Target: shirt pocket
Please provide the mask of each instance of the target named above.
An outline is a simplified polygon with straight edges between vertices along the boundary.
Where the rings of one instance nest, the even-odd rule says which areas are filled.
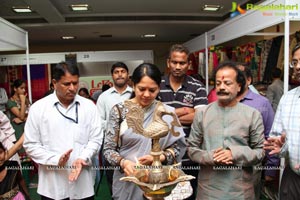
[[[80,126],[76,129],[75,134],[75,138],[74,138],[76,143],[78,143],[82,145],[86,145],[88,143],[89,139],[90,130],[89,132],[90,127],[87,125],[83,125],[85,126]]]

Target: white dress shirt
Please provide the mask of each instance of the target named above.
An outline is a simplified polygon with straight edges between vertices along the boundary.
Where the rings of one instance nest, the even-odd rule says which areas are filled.
[[[27,153],[35,162],[39,164],[39,183],[37,192],[41,195],[54,199],[62,199],[66,198],[75,199],[80,199],[89,197],[94,195],[94,183],[92,163],[91,159],[99,150],[102,144],[101,121],[98,113],[96,107],[93,102],[78,95],[76,95],[72,104],[66,109],[60,104],[55,92],[38,101],[32,105],[29,114],[25,127],[25,140],[23,145]],[[77,180],[73,182],[69,182],[68,177],[71,170],[72,163],[79,158],[84,160],[90,165],[83,168],[80,175]],[[70,149],[73,149],[69,159],[64,168],[60,169],[57,166],[60,157]]]
[[[132,93],[132,88],[129,86],[127,86],[127,87],[121,94],[113,87],[110,88],[101,94],[100,95],[97,101],[97,108],[100,115],[101,120],[102,124],[102,133],[106,128],[107,122],[109,118],[111,108],[118,103],[122,102],[130,98],[130,97]]]

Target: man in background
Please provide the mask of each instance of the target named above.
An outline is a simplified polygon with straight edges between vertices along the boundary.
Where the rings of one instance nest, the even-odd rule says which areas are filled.
[[[272,76],[273,80],[271,85],[268,86],[266,94],[267,99],[269,100],[273,108],[274,112],[276,112],[277,108],[278,105],[281,97],[282,97],[283,93],[283,82],[281,79],[282,71],[278,68],[276,68],[272,70]]]
[[[129,73],[127,65],[122,62],[117,62],[112,65],[111,69],[111,73],[114,85],[110,88],[102,93],[100,95],[97,101],[97,108],[100,114],[100,117],[102,122],[101,127],[102,125],[102,131],[105,139],[105,134],[107,122],[109,118],[111,108],[116,104],[121,102],[130,98],[132,92],[132,88],[128,85]],[[110,169],[105,171],[107,180],[111,194],[112,194],[112,185],[113,173],[113,169]],[[106,166],[110,166],[108,162],[106,162],[103,156],[102,163]],[[102,153],[99,154],[102,155]]]
[[[249,89],[249,86],[252,82],[252,75],[251,70],[246,64],[242,63],[237,63],[238,69],[242,72],[245,77],[246,81],[246,86],[245,84],[244,92],[240,94],[237,98],[238,101],[253,108],[257,110],[261,113],[263,121],[264,127],[264,134],[266,140],[269,136],[270,130],[271,130],[274,118],[274,112],[272,107],[268,99],[260,95],[255,93]],[[279,174],[278,167],[280,164],[280,159],[274,155],[272,156],[266,151],[266,156],[262,165],[266,166],[262,177],[262,170],[257,167],[254,174],[257,178],[255,181],[255,193],[256,199],[260,199],[261,193],[262,188],[264,192],[267,196],[277,197],[277,188],[278,190],[277,184]],[[263,186],[261,183],[261,177],[267,183]],[[272,185],[274,187],[266,187]]]
[[[201,107],[207,104],[207,96],[206,91],[202,83],[194,78],[190,76],[186,75],[190,64],[189,56],[189,52],[187,48],[179,44],[174,44],[170,49],[167,61],[167,66],[169,70],[169,74],[162,77],[158,99],[166,104],[175,108],[175,111],[182,125],[187,138],[189,136],[191,125],[193,121],[196,109]],[[190,161],[186,153],[183,159],[182,163],[183,167],[188,167],[192,165],[199,165]],[[197,180],[193,179],[191,182],[194,191],[192,196],[188,199],[195,200],[195,193],[197,189]],[[190,175],[197,177],[198,172],[197,168],[193,170],[184,170],[184,172]]]

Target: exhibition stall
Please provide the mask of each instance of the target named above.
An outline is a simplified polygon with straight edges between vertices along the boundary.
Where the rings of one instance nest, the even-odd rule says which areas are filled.
[[[23,61],[26,66],[27,70],[28,90],[28,96],[30,101],[32,101],[31,84],[30,74],[29,55],[28,33],[24,30],[7,21],[2,18],[0,18],[0,28],[1,32],[0,37],[0,51],[25,51],[26,53]],[[0,58],[0,63],[6,63],[7,61],[5,57],[5,56]]]

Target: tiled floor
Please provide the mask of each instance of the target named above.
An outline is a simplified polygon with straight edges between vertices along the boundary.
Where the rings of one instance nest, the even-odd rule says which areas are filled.
[[[106,180],[106,177],[104,176],[102,181],[101,182],[97,193],[95,197],[95,200],[111,200],[111,195],[110,195]],[[37,175],[34,175],[34,177],[32,179],[29,190],[30,195],[31,199],[32,200],[40,200],[40,196],[37,193]]]

